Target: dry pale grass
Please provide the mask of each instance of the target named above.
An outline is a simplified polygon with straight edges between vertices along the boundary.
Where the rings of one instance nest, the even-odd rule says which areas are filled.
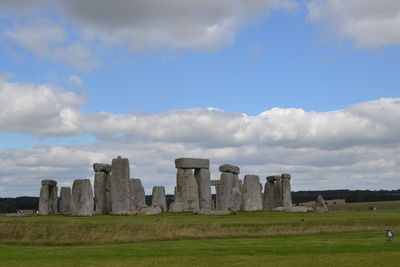
[[[127,223],[115,224],[65,223],[51,223],[47,222],[21,223],[0,222],[0,243],[7,244],[86,244],[119,243],[145,241],[211,238],[246,237],[256,237],[286,235],[297,235],[321,233],[329,233],[363,231],[383,231],[388,227],[379,223],[366,224],[360,223],[342,224],[344,223],[319,223],[261,224],[191,224],[178,224],[162,222],[155,222],[143,224],[131,224]]]

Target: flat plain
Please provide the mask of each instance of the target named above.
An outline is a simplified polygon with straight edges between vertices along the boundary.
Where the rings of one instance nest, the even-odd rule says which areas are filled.
[[[358,211],[349,207],[348,211],[321,213],[249,212],[239,212],[235,215],[223,216],[206,216],[189,213],[167,214],[152,216],[96,216],[90,217],[50,216],[0,217],[0,266],[190,266],[318,266],[322,265],[331,266],[400,266],[400,237],[396,237],[391,241],[387,241],[385,234],[386,229],[392,229],[397,233],[400,229],[400,209],[392,203],[387,203],[387,209],[382,208],[375,211]]]

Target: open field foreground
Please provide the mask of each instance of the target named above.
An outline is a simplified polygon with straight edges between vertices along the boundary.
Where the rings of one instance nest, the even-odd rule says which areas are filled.
[[[355,212],[308,213],[304,214],[292,213],[251,212],[228,216],[203,216],[188,213],[141,217],[135,216],[109,216],[75,217],[60,216],[0,217],[0,266],[155,266],[213,266],[217,265],[236,266],[319,266],[323,264],[327,266],[400,266],[400,237],[396,236],[393,241],[386,241],[385,230],[392,229],[397,233],[400,228],[400,211],[366,211]]]

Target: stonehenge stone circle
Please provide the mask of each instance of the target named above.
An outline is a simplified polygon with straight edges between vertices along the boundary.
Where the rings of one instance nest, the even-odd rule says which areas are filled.
[[[71,210],[73,216],[93,216],[94,204],[93,192],[91,183],[89,179],[78,179],[73,181],[72,193]]]
[[[145,193],[144,187],[142,185],[141,180],[136,178],[137,179],[130,179],[129,183],[130,189],[130,210],[134,210],[142,208],[146,206]]]
[[[291,188],[290,183],[291,175],[289,174],[283,174],[281,175],[282,191],[282,202],[284,207],[291,207],[292,205]]]
[[[53,180],[42,180],[41,182],[41,186],[39,202],[39,215],[53,215],[58,213],[58,200],[57,193],[58,189],[56,185],[57,185],[57,182]]]
[[[323,197],[320,195],[318,195],[315,205],[315,211],[318,212],[328,212],[328,208]]]
[[[130,171],[129,160],[126,158],[121,158],[120,156],[116,159],[112,159],[111,176],[111,208],[112,214],[130,214],[130,189],[129,185],[130,175]]]
[[[100,171],[95,173],[94,184],[95,209],[95,214],[110,214],[111,212],[111,177],[109,173],[105,172],[100,172]]]
[[[211,188],[210,179],[210,173],[209,169],[201,168],[196,168],[194,174],[198,187],[199,204],[199,208],[205,210],[210,210],[212,206]]]
[[[243,211],[252,211],[263,210],[261,195],[260,188],[260,181],[259,176],[253,175],[246,175],[244,179],[242,196],[243,198],[243,204],[242,202]]]
[[[155,186],[153,187],[152,196],[152,206],[157,206],[161,208],[162,212],[167,212],[166,198],[164,186]]]
[[[59,210],[60,214],[67,215],[71,214],[71,199],[72,195],[71,188],[69,187],[61,187],[60,193],[60,197]]]

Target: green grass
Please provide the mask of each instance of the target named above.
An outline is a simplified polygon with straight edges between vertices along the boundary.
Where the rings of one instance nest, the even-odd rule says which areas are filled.
[[[395,241],[386,241],[382,232],[360,233],[320,234],[280,237],[210,239],[146,242],[140,242],[125,244],[97,245],[87,246],[34,246],[12,245],[0,245],[0,252],[1,264],[5,266],[157,266],[267,266],[337,266],[398,266],[400,262],[400,242]]]
[[[0,266],[182,266],[346,266],[400,266],[400,236],[396,236],[393,241],[386,241],[385,230],[390,228],[400,235],[400,212],[395,210],[376,210],[378,211],[314,213],[254,212],[241,212],[236,215],[226,216],[205,216],[188,213],[174,214],[165,214],[154,216],[101,216],[85,217],[51,216],[0,217]]]

